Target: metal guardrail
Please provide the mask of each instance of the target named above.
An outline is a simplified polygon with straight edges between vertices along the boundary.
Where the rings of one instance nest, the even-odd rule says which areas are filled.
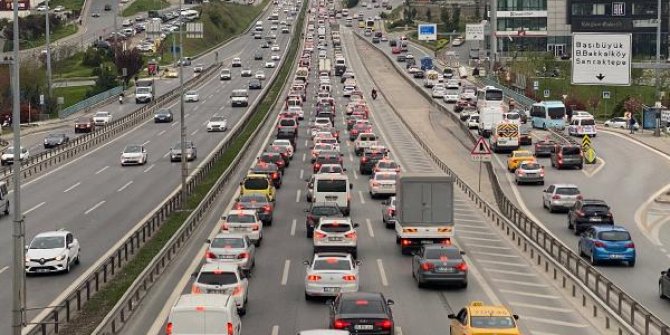
[[[432,150],[422,137],[411,129],[401,113],[392,108],[412,135],[438,166],[446,173],[454,177],[457,185],[483,212],[488,219],[514,242],[520,250],[529,255],[536,265],[544,270],[547,275],[559,284],[561,288],[568,291],[573,299],[578,300],[581,306],[591,311],[590,316],[594,318],[602,317],[603,327],[609,330],[614,329],[619,334],[670,335],[670,327],[601,273],[551,233],[530,218],[506,197],[491,163],[485,163],[499,210],[480,197],[477,192],[456,175]],[[394,64],[394,69],[421,94],[442,112],[451,117],[461,128],[474,144],[477,139],[459,119],[456,114],[446,109],[444,105],[435,103],[433,98],[395,63],[391,57],[383,53],[386,58]],[[374,48],[374,44],[359,35],[354,34]]]
[[[118,86],[106,91],[105,91],[81,101],[60,111],[59,112],[59,118],[65,118],[75,113],[85,109],[89,109],[94,108],[100,103],[112,97],[119,95],[123,90],[123,86]]]

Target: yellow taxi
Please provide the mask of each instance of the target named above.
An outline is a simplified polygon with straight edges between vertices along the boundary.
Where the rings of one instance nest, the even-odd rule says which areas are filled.
[[[509,154],[507,161],[507,168],[509,172],[514,172],[518,167],[522,161],[535,161],[536,159],[533,153],[529,151],[525,150],[516,150]]]
[[[240,184],[240,196],[246,195],[254,193],[258,193],[266,195],[271,202],[275,200],[276,191],[272,182],[266,174],[259,174],[249,173]]]
[[[178,78],[178,73],[177,69],[166,69],[165,76],[167,78]]]
[[[519,335],[521,334],[517,326],[518,315],[513,314],[509,309],[504,306],[498,305],[486,305],[480,301],[473,301],[467,306],[461,309],[458,314],[449,314],[448,318],[451,319],[450,330],[450,335],[488,335],[492,334],[499,335]]]

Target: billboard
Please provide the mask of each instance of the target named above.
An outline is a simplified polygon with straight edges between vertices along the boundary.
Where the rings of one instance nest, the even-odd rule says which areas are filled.
[[[632,57],[631,52],[632,34],[628,33],[573,33],[572,64],[572,76],[571,83],[577,85],[608,85],[631,86],[631,67]]]
[[[433,41],[437,39],[437,25],[435,24],[419,24],[418,27],[418,39],[420,40],[424,40]]]

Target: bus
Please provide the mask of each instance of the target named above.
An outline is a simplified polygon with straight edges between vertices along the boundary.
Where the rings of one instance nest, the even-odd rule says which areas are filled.
[[[541,102],[533,104],[530,113],[532,128],[539,128],[543,129],[552,128],[563,130],[565,126],[566,108],[562,101],[541,101]]]
[[[487,86],[477,91],[477,106],[478,110],[482,108],[502,106],[504,101],[504,95],[503,91],[493,86]]]
[[[375,31],[375,23],[374,19],[370,18],[369,17],[366,21],[366,25],[365,26],[366,28],[370,28],[373,31]]]

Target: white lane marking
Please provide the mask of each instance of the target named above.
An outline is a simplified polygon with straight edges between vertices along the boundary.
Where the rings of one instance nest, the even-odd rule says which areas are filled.
[[[308,145],[308,141],[306,138],[305,143],[306,148]]]
[[[358,192],[361,200],[362,205],[363,204],[365,204],[365,200],[364,197],[363,192],[359,190]]]
[[[101,201],[83,213],[86,215],[93,211],[102,205],[107,201],[103,200]]]
[[[304,176],[304,169],[301,169],[300,172],[299,179],[302,180],[303,180]]]
[[[184,118],[186,118],[190,116],[190,113],[185,113]]]
[[[489,232],[484,231],[468,230],[460,230],[459,233],[470,234],[476,235],[493,236],[497,235],[497,234]]]
[[[353,169],[354,179],[358,179],[358,175],[355,168]]]
[[[381,259],[377,259],[377,264],[378,268],[382,283],[383,286],[388,286],[388,282],[385,271],[383,267],[383,263]]]
[[[156,135],[159,136],[165,133],[166,131],[167,130],[163,130],[161,131]]]
[[[225,106],[221,106],[219,109],[219,110],[223,110]]]
[[[591,327],[591,326],[583,324],[578,324],[571,322],[564,322],[551,319],[540,318],[524,315],[524,320],[528,320],[537,322],[541,323],[545,323],[565,327],[580,328],[584,328]]]
[[[197,111],[200,106],[195,106],[194,109],[194,111]]]
[[[403,335],[403,333],[401,327],[397,326],[395,328],[395,334],[398,335]]]
[[[106,166],[104,167],[99,170],[95,172],[96,175],[104,171],[110,167],[108,166]]]
[[[1,269],[0,270],[0,274],[1,274],[7,270],[8,268],[9,270],[9,266],[6,266]]]
[[[297,220],[295,219],[293,219],[292,222],[290,233],[291,236],[295,236],[295,233],[297,224]]]
[[[302,160],[304,163],[306,160],[306,153],[303,153]]]
[[[492,278],[493,281],[503,283],[513,284],[525,286],[536,287],[540,287],[544,288],[549,287],[549,286],[545,284],[533,283],[516,280],[512,280],[496,278]]]
[[[197,129],[191,133],[191,137],[192,136],[196,135],[199,131],[199,129]]]
[[[82,183],[80,182],[78,182],[76,183],[63,191],[63,193],[66,193],[77,187]]]
[[[511,258],[518,258],[521,256],[516,255],[512,255],[497,253],[488,252],[484,252],[476,250],[471,251],[479,255],[484,255],[496,257]]]
[[[599,157],[598,157],[595,159],[601,163],[592,171],[587,172],[586,170],[582,168],[581,170],[586,176],[586,177],[590,178],[594,176],[596,174],[602,169],[603,169],[606,164],[606,161],[603,159]]]
[[[488,268],[485,270],[488,272],[500,273],[503,274],[514,275],[531,277],[535,277],[538,275],[537,274],[529,272],[525,272],[511,271],[498,269]]]
[[[155,167],[155,164],[153,164],[151,165],[142,172],[146,172],[144,173],[148,172]]]
[[[166,152],[163,156],[163,158],[165,158],[169,156],[170,155],[170,151]]]
[[[285,286],[287,284],[289,271],[290,267],[290,260],[286,260],[284,266],[284,268],[281,281],[281,285]]]
[[[174,127],[178,125],[180,123],[178,122],[172,122],[172,125],[171,123],[170,127]]]
[[[496,246],[486,245],[471,243],[467,243],[467,246],[471,247],[482,248],[496,249],[503,250],[509,250],[512,248],[506,247]]]
[[[125,184],[120,188],[116,191],[118,192],[121,192],[122,191],[133,183],[132,179],[131,181],[130,181]]]
[[[373,228],[371,222],[371,220],[366,218],[366,223],[370,237],[373,238],[374,238],[374,233]]]
[[[297,190],[296,198],[296,202],[298,203],[300,202],[301,190],[299,190],[301,189]]]
[[[520,295],[524,296],[541,298],[546,299],[560,299],[561,297],[553,295],[541,294],[528,292],[524,291],[520,291],[505,289],[501,289],[498,291],[505,293]]]
[[[460,218],[460,214],[458,220],[458,221],[475,222],[482,223],[486,222],[483,220],[476,220]]]
[[[521,263],[505,262],[497,260],[491,260],[479,259],[478,262],[483,263],[493,264],[498,265],[502,265],[514,267],[522,267],[527,268],[529,264]]]
[[[572,309],[564,308],[548,306],[544,305],[531,304],[519,302],[515,302],[513,301],[508,303],[511,305],[528,308],[537,309],[555,312],[564,313],[572,313],[575,311]]]
[[[272,328],[271,333],[271,335],[279,335],[279,327],[278,325],[274,325]]]
[[[44,202],[42,202],[38,204],[29,209],[22,214],[25,215],[41,207],[46,203]]]
[[[142,146],[145,146],[152,141],[148,140],[146,141],[143,143],[142,142]]]
[[[470,225],[466,224],[462,224],[459,222],[458,228],[459,226],[459,231],[467,231],[467,229],[481,230],[490,230],[490,227],[480,226]],[[460,219],[457,220],[460,221]],[[464,229],[465,227],[466,229]]]
[[[481,238],[465,236],[459,236],[459,239],[468,240],[484,241],[493,242],[499,242],[502,240],[498,239],[493,239]]]
[[[352,154],[351,153],[350,151],[348,155],[350,161],[353,162],[354,162],[354,159]]]

